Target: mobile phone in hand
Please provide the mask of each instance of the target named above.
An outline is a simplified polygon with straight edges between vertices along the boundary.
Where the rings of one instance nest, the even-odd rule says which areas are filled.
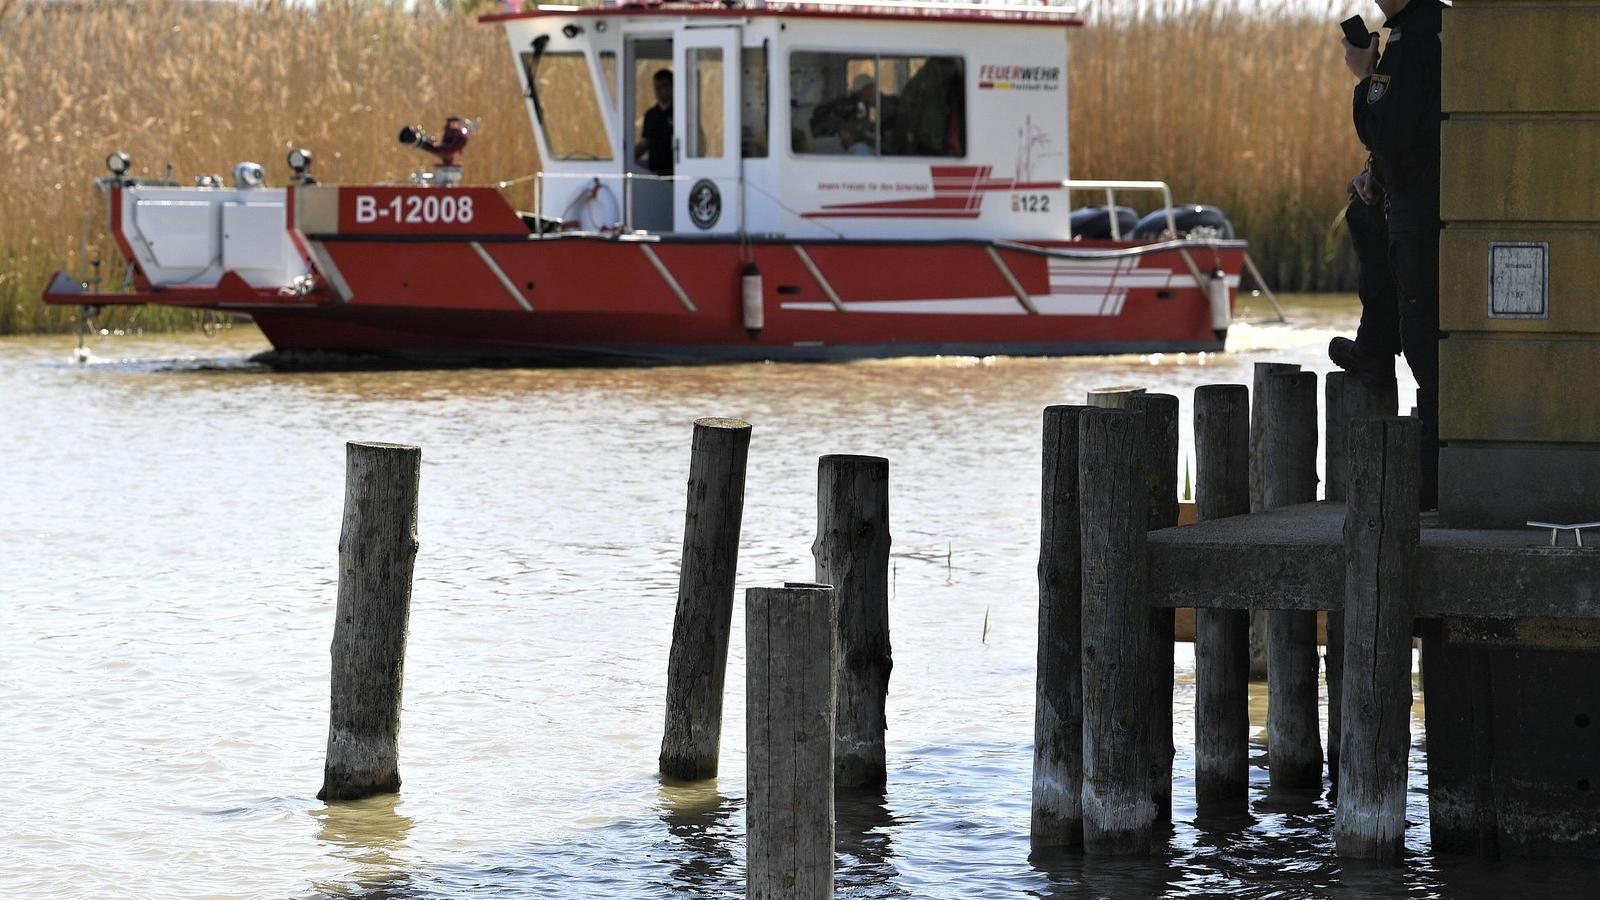
[[[1353,45],[1360,48],[1369,47],[1373,34],[1367,30],[1364,19],[1359,15],[1355,15],[1341,22],[1340,26],[1346,39]]]

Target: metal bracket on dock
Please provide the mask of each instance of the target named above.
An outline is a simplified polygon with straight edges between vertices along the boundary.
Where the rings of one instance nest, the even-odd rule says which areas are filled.
[[[1550,547],[1558,546],[1558,536],[1561,531],[1572,531],[1576,542],[1576,546],[1581,548],[1585,546],[1582,537],[1582,529],[1589,528],[1600,528],[1600,521],[1565,525],[1559,524],[1534,521],[1529,521],[1525,524],[1530,527],[1547,528],[1551,529],[1550,538]]]

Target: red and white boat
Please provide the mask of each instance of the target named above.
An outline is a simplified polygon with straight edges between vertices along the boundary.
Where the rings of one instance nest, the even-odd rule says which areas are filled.
[[[401,138],[437,155],[439,165],[396,184],[316,184],[305,151],[290,153],[291,184],[265,187],[260,165],[241,163],[230,187],[210,177],[191,187],[126,178],[127,157],[114,153],[106,189],[111,234],[130,265],[129,293],[96,292],[63,273],[46,289],[46,302],[89,306],[144,303],[248,313],[279,352],[314,351],[373,354],[405,362],[816,359],[935,354],[1038,355],[1221,349],[1247,248],[1215,213],[1186,228],[1198,208],[1177,208],[1162,183],[1069,181],[1066,73],[1069,33],[1084,23],[1069,9],[1052,5],[781,0],[520,7],[482,18],[503,28],[522,82],[540,159],[534,211],[518,211],[496,185],[463,184],[459,159],[473,124],[453,118],[437,140],[407,128]],[[1127,213],[1068,216],[1070,194],[1084,189],[1115,207],[1117,191],[1156,190],[1164,207],[1129,235]],[[670,106],[657,106],[654,158],[641,131],[660,71],[671,70]]]

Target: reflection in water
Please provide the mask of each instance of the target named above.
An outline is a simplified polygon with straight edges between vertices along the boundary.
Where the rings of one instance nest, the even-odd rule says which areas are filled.
[[[671,860],[670,879],[664,886],[673,892],[699,897],[728,895],[742,896],[744,884],[742,823],[736,815],[744,806],[743,800],[721,795],[716,779],[690,782],[663,779],[658,804],[658,814],[667,827],[670,840],[663,842],[667,858]]]
[[[319,823],[317,837],[329,853],[350,865],[349,874],[337,883],[319,883],[312,885],[318,896],[361,898],[365,900],[395,900],[415,896],[411,873],[395,855],[405,849],[407,836],[413,825],[412,819],[395,811],[402,795],[390,793],[358,801],[333,804],[310,813]]]
[[[835,792],[835,848],[837,864],[836,887],[841,893],[870,886],[876,887],[871,897],[906,897],[911,896],[897,882],[899,874],[894,863],[893,836],[902,822],[887,808],[884,793],[846,789]]]
[[[1171,862],[1170,855],[1159,850],[1149,858],[1103,858],[1087,856],[1082,851],[1056,848],[1030,854],[1029,861],[1035,871],[1044,876],[1044,886],[1027,892],[1027,896],[1046,898],[1093,898],[1158,897],[1166,895],[1170,887],[1181,880],[1183,874]]]

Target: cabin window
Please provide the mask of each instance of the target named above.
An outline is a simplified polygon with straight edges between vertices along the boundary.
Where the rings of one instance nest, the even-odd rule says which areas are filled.
[[[721,47],[692,47],[685,51],[685,63],[692,77],[687,83],[686,99],[688,107],[689,119],[697,126],[684,137],[684,155],[691,158],[721,158],[724,154],[723,144],[725,113],[723,99],[723,53]]]
[[[611,160],[612,153],[608,143],[596,87],[590,73],[585,55],[580,52],[542,53],[524,52],[521,56],[531,89],[537,117],[552,159],[557,160]]]
[[[768,156],[768,92],[769,84],[766,46],[742,48],[741,119],[741,155],[746,158],[763,158]]]
[[[796,154],[874,156],[960,157],[965,155],[964,67],[962,58],[950,56],[906,56],[796,51],[790,57],[791,147]]]

